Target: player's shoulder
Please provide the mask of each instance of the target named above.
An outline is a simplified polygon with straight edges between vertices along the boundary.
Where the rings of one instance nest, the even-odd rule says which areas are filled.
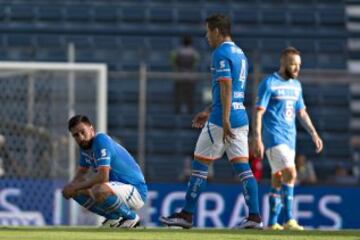
[[[278,78],[276,74],[277,73],[271,73],[273,74],[269,74],[264,77],[261,81],[261,84],[263,84],[271,86]]]
[[[293,79],[293,84],[296,86],[301,87],[302,84],[301,83],[298,79]]]
[[[105,133],[100,133],[102,132],[95,134],[94,140],[93,140],[95,145],[104,144],[112,143],[111,142],[111,137]]]

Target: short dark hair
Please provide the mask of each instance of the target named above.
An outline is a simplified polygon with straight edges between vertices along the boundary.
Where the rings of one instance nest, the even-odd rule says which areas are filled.
[[[92,124],[89,118],[85,115],[79,115],[81,114],[77,115],[76,115],[72,117],[68,120],[68,130],[70,131],[72,128],[81,123],[84,123],[90,126],[92,126]]]
[[[300,53],[301,54],[299,50],[298,50],[294,47],[288,47],[284,49],[281,54],[281,58],[285,57],[289,55],[299,55],[300,57]]]
[[[207,23],[210,30],[214,30],[217,27],[222,36],[231,36],[231,22],[229,17],[219,13],[215,13],[217,14],[210,15],[210,16],[206,18],[206,23]]]

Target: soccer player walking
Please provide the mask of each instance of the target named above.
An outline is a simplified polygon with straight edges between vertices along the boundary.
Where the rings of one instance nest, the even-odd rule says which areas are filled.
[[[263,157],[264,150],[271,166],[272,176],[272,186],[269,197],[270,209],[269,228],[276,230],[288,229],[295,230],[304,230],[294,218],[292,212],[294,190],[294,186],[296,179],[295,156],[296,134],[296,126],[295,119],[297,115],[300,122],[310,135],[318,153],[322,150],[323,146],[322,140],[317,133],[307,112],[304,103],[301,84],[297,79],[300,71],[301,63],[300,52],[292,47],[284,49],[281,55],[279,71],[269,75],[259,83],[256,106],[257,107],[253,121],[253,145],[254,153],[258,156]],[[278,217],[282,208],[282,201],[285,215],[285,224],[283,226],[278,223]]]
[[[105,226],[123,228],[132,228],[137,227],[140,223],[140,218],[135,211],[141,208],[146,200],[147,192],[147,187],[142,172],[132,156],[125,149],[106,134],[102,133],[95,133],[93,126],[88,117],[81,115],[77,115],[68,120],[68,128],[80,148],[80,157],[79,166],[76,175],[72,181],[63,188],[63,196],[67,199],[71,198],[90,211],[106,218],[103,224]],[[86,178],[86,175],[90,169],[94,172],[92,177]]]
[[[244,221],[239,224],[238,228],[262,228],[263,226],[259,212],[258,193],[258,188],[257,183],[253,175],[248,162],[248,117],[244,105],[243,105],[246,82],[248,74],[248,64],[246,56],[243,52],[231,39],[231,24],[229,18],[223,15],[215,14],[206,18],[206,36],[210,46],[214,49],[212,56],[211,66],[212,82],[212,107],[199,113],[194,117],[192,126],[196,128],[203,128],[197,142],[194,154],[194,159],[192,163],[192,173],[190,178],[185,200],[185,205],[182,211],[167,217],[160,217],[160,222],[169,226],[180,226],[184,228],[191,228],[194,211],[199,196],[206,186],[209,165],[215,160],[221,158],[225,151],[228,158],[234,169],[240,178],[246,203],[249,209],[249,215]]]

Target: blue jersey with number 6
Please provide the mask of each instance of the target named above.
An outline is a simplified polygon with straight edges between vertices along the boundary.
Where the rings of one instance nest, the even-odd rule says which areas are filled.
[[[263,117],[262,134],[262,138],[266,149],[282,144],[288,145],[291,149],[295,149],[296,141],[296,125],[295,118],[298,111],[305,108],[302,92],[302,88],[300,82],[296,79],[285,80],[277,73],[273,73],[261,81],[258,87],[258,94],[256,104],[256,108],[265,110]]]
[[[248,117],[243,103],[247,77],[248,73],[248,64],[246,56],[241,49],[232,42],[224,42],[215,49],[212,55],[211,71],[212,77],[212,111],[209,118],[210,122],[219,126],[222,126],[222,107],[219,81],[232,81],[232,97],[230,117],[231,128],[237,128],[248,124]]]

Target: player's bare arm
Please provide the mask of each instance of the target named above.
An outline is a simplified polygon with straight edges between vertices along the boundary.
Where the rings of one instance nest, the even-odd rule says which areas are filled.
[[[192,121],[192,127],[197,128],[202,128],[208,119],[211,111],[211,105],[207,107],[202,111],[196,114]]]
[[[98,184],[104,183],[109,181],[109,168],[107,167],[101,167],[97,169],[97,173],[92,177],[83,181],[72,182],[64,187],[63,192],[63,196],[67,199],[72,198],[72,197],[76,196],[77,192],[81,190],[90,188],[95,185]]]
[[[323,148],[323,144],[322,140],[319,136],[310,118],[310,117],[305,109],[301,109],[298,113],[297,115],[299,120],[301,124],[311,136],[316,148],[316,153],[317,153],[321,152]]]
[[[226,142],[230,142],[232,138],[234,140],[235,136],[231,130],[230,117],[231,106],[232,98],[232,84],[231,80],[222,80],[219,82],[220,86],[220,90],[222,109],[222,115],[223,135],[223,141]]]
[[[254,153],[254,155],[258,157],[263,158],[264,152],[264,146],[262,140],[261,134],[262,130],[262,121],[263,115],[265,112],[265,110],[263,109],[257,108],[254,115],[253,125],[252,142],[251,142]]]
[[[85,180],[85,176],[88,171],[88,169],[86,168],[78,168],[74,178],[72,181],[65,186],[62,192],[63,196],[67,199],[71,198],[75,194],[73,190],[73,185],[78,182],[84,181]]]

